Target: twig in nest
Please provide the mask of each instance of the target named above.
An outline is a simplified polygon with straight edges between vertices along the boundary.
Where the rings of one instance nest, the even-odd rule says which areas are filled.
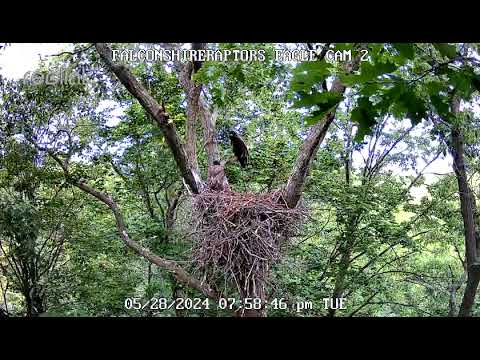
[[[210,280],[222,278],[245,296],[256,296],[258,283],[264,285],[267,280],[269,267],[279,259],[281,245],[295,234],[296,227],[303,218],[305,214],[304,210],[299,208],[289,209],[282,201],[283,197],[280,191],[268,193],[240,193],[228,191],[220,192],[207,190],[199,194],[193,196],[196,241],[193,251],[193,258],[197,265],[207,273]]]

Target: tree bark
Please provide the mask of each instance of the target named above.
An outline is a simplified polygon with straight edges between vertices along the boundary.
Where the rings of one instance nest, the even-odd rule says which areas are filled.
[[[217,146],[215,126],[217,114],[214,112],[210,111],[209,107],[201,96],[202,85],[197,83],[192,79],[191,74],[197,71],[202,65],[202,61],[196,61],[183,66],[179,64],[176,65],[177,71],[179,75],[180,82],[187,96],[187,120],[194,119],[197,120],[200,118],[202,122],[204,141],[204,147],[207,154],[208,164],[209,166],[213,165],[213,161],[219,160],[218,146]],[[206,49],[206,44],[204,43],[192,43],[192,49]],[[193,120],[187,122],[187,139],[189,135],[189,122],[193,124]]]
[[[286,185],[284,199],[289,208],[294,208],[300,199],[304,185],[313,161],[320,145],[323,141],[328,130],[335,117],[335,113],[337,106],[332,111],[325,116],[323,120],[320,121],[311,128],[298,156],[294,167]],[[329,91],[344,94],[346,88],[341,82],[339,78],[335,78]],[[359,64],[359,59],[357,58],[352,63],[347,66],[347,71],[352,71],[357,69]]]
[[[147,249],[143,247],[135,241],[130,238],[125,225],[122,213],[114,200],[107,195],[92,188],[82,181],[75,184],[75,185],[85,192],[93,196],[108,206],[113,213],[116,221],[117,229],[124,243],[138,254],[159,267],[171,272],[177,280],[200,291],[208,297],[216,300],[219,296],[212,290],[208,284],[204,284],[190,275],[174,261],[165,259],[152,253]]]
[[[114,215],[116,222],[117,229],[124,243],[138,254],[159,267],[171,272],[176,279],[181,282],[198,290],[208,297],[217,300],[219,295],[208,285],[194,278],[189,274],[174,261],[165,259],[152,253],[148,250],[129,237],[122,214],[116,202],[110,196],[91,187],[84,182],[72,179],[69,173],[67,165],[57,156],[50,150],[41,148],[37,146],[37,149],[45,151],[59,164],[63,171],[66,179],[75,186],[94,197],[108,206]]]
[[[450,151],[453,158],[453,167],[457,180],[460,199],[461,211],[463,220],[465,241],[465,257],[467,269],[467,283],[458,316],[463,317],[471,316],[472,309],[475,302],[475,298],[480,279],[480,272],[477,263],[477,245],[475,214],[475,201],[471,190],[468,183],[467,174],[464,156],[464,142],[462,128],[456,125],[452,128],[451,135],[451,142]],[[453,114],[459,114],[460,100],[454,97],[451,104]]]
[[[193,169],[199,174],[198,166],[196,144],[196,126],[199,115],[199,101],[200,93],[202,88],[201,84],[197,84],[191,79],[194,72],[195,64],[192,62],[185,65],[180,72],[179,77],[180,82],[185,91],[186,96],[187,108],[186,133],[186,142],[185,147],[188,158]]]
[[[329,113],[322,121],[316,124],[311,128],[308,136],[302,147],[291,175],[288,180],[285,190],[285,194],[284,198],[286,203],[289,208],[294,208],[300,199],[307,176],[313,160],[317,152],[319,146],[322,142],[327,132],[330,125],[334,119],[334,113]]]
[[[9,317],[9,315],[7,311],[1,308],[0,309],[0,318],[4,317],[3,318]]]
[[[183,145],[176,131],[174,124],[170,120],[163,106],[160,106],[156,100],[150,95],[142,84],[137,80],[126,66],[121,64],[117,64],[113,62],[111,49],[105,43],[96,43],[95,46],[97,51],[105,64],[117,77],[125,87],[140,103],[147,112],[156,122],[163,133],[183,178],[193,193],[199,193],[203,186],[201,179],[197,171],[191,166],[191,162],[188,158]]]
[[[456,299],[457,295],[457,292],[461,287],[465,281],[465,280],[467,273],[463,272],[460,278],[457,282],[452,281],[452,282],[449,287],[449,311],[448,316],[451,317],[455,317],[457,312],[457,303]]]
[[[39,291],[37,285],[33,285],[28,287],[29,288],[24,289],[23,294],[25,302],[26,312],[26,317],[36,317],[45,312],[44,305],[44,300]]]
[[[183,192],[179,191],[174,195],[173,199],[169,200],[168,205],[165,216],[165,220],[166,228],[169,232],[173,229],[175,222],[176,218],[177,208],[182,193]]]
[[[216,137],[216,130],[215,130],[217,115],[216,111],[211,111],[205,102],[200,96],[199,101],[199,106],[202,114],[201,116],[203,128],[204,140],[204,146],[207,154],[208,164],[210,166],[214,164],[212,163],[216,160],[220,161],[217,142]]]

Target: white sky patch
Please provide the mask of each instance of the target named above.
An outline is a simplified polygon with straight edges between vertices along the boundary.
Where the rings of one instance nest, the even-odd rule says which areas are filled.
[[[104,100],[100,102],[100,103],[97,110],[100,112],[106,109],[111,108],[111,110],[109,114],[109,118],[106,123],[106,125],[110,127],[114,127],[118,125],[120,123],[121,119],[124,114],[125,109],[122,108],[119,104],[112,100]]]
[[[8,46],[5,50],[0,52],[0,74],[6,78],[18,80],[24,76],[27,72],[33,71],[40,65],[40,59],[48,59],[49,56],[57,54],[64,51],[71,51],[74,45],[66,43],[16,43]],[[113,107],[107,122],[107,126],[114,127],[121,121],[121,117],[125,112],[116,102],[108,100],[101,102],[98,110],[101,111],[108,107]]]
[[[0,51],[0,74],[5,77],[11,79],[19,79],[23,77],[25,73],[36,69],[40,62],[40,57],[43,59],[49,55],[53,55],[70,49],[71,45],[64,43],[17,43],[9,45],[5,50]]]
[[[424,159],[422,158],[423,154],[418,154],[415,160],[416,164],[416,170],[410,169],[406,169],[397,164],[389,164],[385,165],[384,169],[390,171],[394,174],[402,176],[409,176],[416,177],[421,171],[426,184],[430,185],[436,182],[443,176],[452,173],[453,159],[449,153],[445,156],[441,155],[427,166],[428,163],[437,155],[433,152]],[[368,156],[369,146],[365,145],[360,151],[354,151],[352,155],[353,166],[358,169],[362,169],[365,165],[365,160]],[[399,122],[391,117],[387,122],[384,131],[388,132],[397,129],[401,128],[405,130],[412,125],[408,119]],[[411,137],[429,136],[429,127],[418,124],[410,132]],[[425,185],[411,187],[410,191],[411,195],[417,199],[428,195],[428,191]],[[404,141],[400,141],[392,151],[391,155],[407,150],[407,145]],[[386,148],[378,144],[376,151],[383,152]]]

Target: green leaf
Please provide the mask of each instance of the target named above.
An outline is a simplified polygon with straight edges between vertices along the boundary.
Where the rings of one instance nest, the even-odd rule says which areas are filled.
[[[352,110],[351,117],[352,120],[358,123],[358,129],[355,138],[355,142],[361,142],[365,136],[371,132],[373,126],[375,125],[376,121],[375,119],[377,114],[371,101],[367,97],[363,97],[358,100],[358,104],[356,108]]]
[[[402,106],[400,108],[399,105],[398,100],[403,92],[405,91],[405,85],[403,82],[399,82],[392,87],[385,90],[383,94],[379,103],[377,103],[377,110],[381,113],[387,113],[392,106],[395,110],[394,111],[394,115],[399,116],[406,111]]]
[[[245,75],[243,72],[242,67],[243,66],[239,65],[235,67],[232,73],[233,76],[241,83],[245,82]]]
[[[414,57],[414,45],[410,43],[392,43],[393,47],[400,53],[400,55],[408,59],[412,60]]]
[[[433,46],[439,51],[442,56],[447,56],[445,57],[451,58],[455,57],[456,53],[456,46],[454,45],[450,45],[446,43],[434,43]]]
[[[375,65],[375,71],[377,75],[378,76],[384,74],[390,73],[396,70],[397,66],[394,62],[392,62],[389,60],[388,60],[384,62],[376,62]]]
[[[311,126],[315,124],[324,117],[324,115],[328,112],[326,111],[314,111],[312,114],[304,119],[305,123],[307,126]]]
[[[370,81],[375,79],[379,76],[395,71],[398,65],[388,60],[384,62],[377,62],[373,64],[367,62],[363,62],[361,66],[359,78],[354,80],[360,82],[365,82]]]
[[[426,117],[427,108],[423,100],[416,95],[413,90],[409,89],[401,94],[398,101],[403,104],[407,111],[407,116],[410,117],[414,124],[419,123],[422,119]]]
[[[359,81],[364,82],[372,80],[378,75],[375,71],[375,67],[369,62],[363,62],[360,67],[360,72]]]
[[[294,69],[293,73],[293,77],[291,83],[291,89],[296,92],[303,90],[308,91],[316,84],[320,84],[330,73],[332,66],[331,64],[324,61],[314,61],[312,62],[304,62],[299,65]]]
[[[302,98],[296,102],[293,106],[293,108],[309,107],[316,106],[319,108],[317,110],[313,111],[311,115],[305,118],[306,125],[312,125],[319,121],[324,116],[344,98],[341,94],[329,92],[323,92],[311,95],[307,95]]]
[[[430,99],[438,114],[445,118],[448,115],[449,111],[449,106],[447,102],[441,97],[438,95],[430,95]]]
[[[324,76],[330,74],[330,70],[331,70],[333,66],[329,63],[324,61],[305,61],[300,64],[294,69],[294,73],[299,73],[303,72],[314,73]]]
[[[472,84],[477,91],[480,91],[480,75],[475,75],[472,79]]]
[[[359,91],[359,93],[363,96],[369,97],[370,96],[378,93],[379,89],[379,85],[375,83],[367,83],[369,84],[365,84]]]
[[[347,51],[352,49],[353,48],[353,44],[351,43],[336,43],[334,47],[334,50],[337,51]]]
[[[311,107],[316,105],[322,108],[330,108],[334,106],[340,102],[343,97],[341,94],[334,92],[322,92],[303,96],[293,104],[292,108],[298,108]]]
[[[445,84],[439,81],[432,81],[425,84],[427,90],[430,95],[438,95],[440,92],[445,90]]]
[[[413,123],[416,124],[426,117],[427,108],[423,99],[416,95],[415,91],[404,83],[397,83],[396,85],[386,91],[383,95],[381,100],[376,107],[377,111],[382,114],[390,111],[395,117],[400,117],[405,116],[410,117]]]
[[[460,94],[462,98],[467,99],[468,99],[473,91],[472,86],[472,82],[470,77],[465,76],[461,74],[458,74],[452,78],[451,79],[457,92],[457,94]]]
[[[343,85],[350,87],[363,82],[363,81],[360,75],[349,74],[345,74],[341,73],[339,76],[341,81]]]

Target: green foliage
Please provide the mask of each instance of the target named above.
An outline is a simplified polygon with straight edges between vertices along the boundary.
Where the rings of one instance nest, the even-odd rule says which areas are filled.
[[[291,81],[291,89],[296,92],[306,92],[310,91],[313,86],[317,84],[321,84],[323,80],[325,80],[332,73],[333,67],[330,63],[323,61],[315,61],[311,62],[304,62],[300,64],[294,69],[293,73],[293,77]]]
[[[405,59],[413,60],[415,55],[415,51],[414,44],[408,43],[392,43],[393,47],[398,51],[401,56],[407,58]]]
[[[375,118],[377,114],[373,105],[367,97],[363,97],[358,100],[358,106],[352,111],[351,116],[352,120],[358,123],[359,127],[355,138],[359,143],[375,124]]]
[[[445,43],[434,43],[433,46],[438,50],[441,55],[447,57],[447,58],[451,58],[455,57],[456,53],[456,46]]]
[[[230,128],[239,131],[250,149],[250,163],[244,170],[234,161],[228,161],[224,170],[234,191],[265,192],[285,187],[310,127],[332,112],[336,116],[315,156],[301,198],[309,214],[292,244],[286,244],[267,287],[270,299],[285,299],[287,310],[268,308],[269,316],[331,316],[322,299],[340,295],[347,298],[347,310],[335,312],[335,316],[447,316],[453,298],[457,309],[465,288],[464,281],[452,295],[451,290],[463,275],[464,235],[456,178],[453,173],[431,178],[421,174],[423,165],[438,154],[445,163],[452,125],[463,130],[468,177],[478,203],[480,127],[476,108],[480,87],[476,45],[394,43],[380,44],[333,44],[336,50],[353,50],[354,56],[368,50],[368,56],[351,73],[343,63],[320,61],[285,64],[274,59],[275,44],[247,44],[227,43],[211,45],[217,49],[265,50],[265,61],[237,62],[205,62],[192,79],[203,86],[202,97],[218,115],[216,123],[218,148],[222,161],[233,157],[228,135]],[[38,295],[44,307],[41,316],[232,316],[231,311],[217,309],[145,310],[125,309],[126,298],[137,298],[145,302],[152,298],[203,297],[198,291],[178,282],[171,274],[147,262],[123,244],[110,208],[71,184],[80,179],[115,200],[123,215],[130,238],[163,258],[175,260],[196,277],[199,271],[191,264],[191,202],[163,133],[141,105],[103,69],[94,49],[42,64],[37,72],[45,74],[62,66],[87,66],[91,71],[91,81],[86,84],[62,85],[36,85],[23,81],[0,79],[0,282],[2,292],[8,282],[7,302],[12,315],[24,316],[29,313],[28,294]],[[186,132],[186,98],[174,68],[160,62],[132,64],[133,73],[159,103],[163,103],[182,141]],[[200,122],[196,126],[198,161],[202,178],[206,179],[207,161]],[[98,110],[100,102],[107,99],[124,108],[121,117],[114,119],[109,109]],[[327,91],[336,77],[348,88],[344,94]],[[451,108],[453,95],[462,100],[462,113],[453,115]],[[313,308],[295,312],[295,302],[312,301]],[[12,258],[31,270],[20,273],[9,263]],[[69,165],[66,175],[59,163]],[[134,49],[140,45],[124,44]]]

